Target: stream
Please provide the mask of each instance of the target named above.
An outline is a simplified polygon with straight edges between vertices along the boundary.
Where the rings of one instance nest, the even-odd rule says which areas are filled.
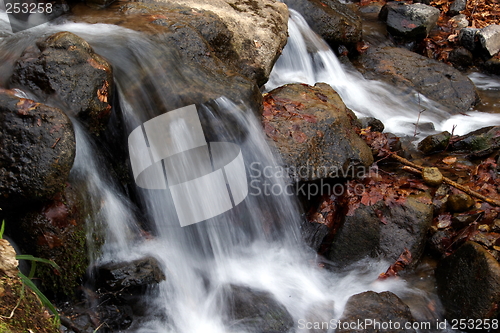
[[[135,321],[125,332],[200,333],[253,333],[256,328],[250,323],[227,324],[225,314],[229,305],[227,301],[230,285],[240,285],[270,293],[286,308],[293,318],[297,333],[313,332],[300,326],[317,307],[330,309],[320,321],[338,320],[349,297],[368,290],[393,292],[409,305],[416,320],[434,322],[443,316],[428,267],[424,263],[412,278],[379,281],[378,277],[391,263],[371,259],[354,264],[347,270],[333,271],[322,268],[324,260],[303,244],[300,234],[300,225],[304,215],[296,198],[285,194],[246,193],[244,200],[236,200],[237,192],[232,186],[231,197],[234,208],[222,212],[216,211],[205,221],[181,226],[191,208],[177,205],[177,194],[155,184],[204,176],[216,169],[215,161],[210,170],[210,160],[199,161],[201,155],[183,155],[176,159],[170,172],[164,161],[157,173],[149,179],[149,186],[136,186],[131,197],[111,174],[102,151],[113,147],[104,147],[81,126],[73,117],[78,150],[69,180],[90,197],[88,203],[94,213],[88,219],[89,236],[96,228],[105,231],[105,243],[99,252],[89,254],[94,264],[138,259],[147,256],[156,257],[167,279],[144,297],[145,316]],[[500,122],[499,102],[500,78],[476,73],[468,74],[484,96],[482,105],[466,114],[450,116],[435,103],[416,93],[408,95],[384,83],[364,79],[358,72],[343,65],[325,43],[311,31],[299,13],[290,10],[288,43],[276,64],[265,87],[266,91],[290,82],[308,83],[327,82],[338,92],[347,106],[358,115],[379,118],[385,125],[386,131],[398,134],[413,133],[417,114],[423,107],[427,110],[419,121],[433,123],[437,131],[451,130],[457,124],[454,134],[464,134],[478,128]],[[0,36],[6,36],[0,42],[0,85],[5,86],[14,61],[30,43],[39,36],[62,31],[70,31],[87,40],[98,53],[110,61],[114,70],[122,119],[111,119],[111,131],[119,131],[117,122],[121,120],[126,138],[138,128],[148,131],[147,122],[163,114],[163,110],[176,110],[185,105],[181,96],[186,86],[204,87],[196,71],[190,68],[163,68],[154,55],[160,53],[168,56],[171,51],[164,46],[156,45],[137,32],[115,26],[103,24],[66,23],[58,25],[44,25],[9,36],[5,15],[0,12]],[[250,180],[264,181],[262,170],[279,165],[280,161],[268,145],[259,120],[245,101],[232,101],[222,95],[217,99],[196,104],[198,119],[176,119],[167,125],[169,138],[179,151],[188,150],[183,144],[198,140],[196,129],[201,128],[205,137],[211,138],[203,145],[214,156],[216,143],[234,143],[241,151],[241,160]],[[203,201],[208,206],[223,199],[209,191],[219,188],[219,180],[212,176],[202,184],[194,184],[183,197],[190,202]],[[271,175],[265,179],[273,186],[286,187],[285,179]],[[137,77],[147,77],[148,87],[137,87]],[[431,302],[437,306],[433,312],[426,305]],[[147,145],[154,156],[153,142]],[[421,132],[420,138],[432,132]],[[172,54],[171,65],[177,60]],[[147,224],[148,232],[141,232]]]

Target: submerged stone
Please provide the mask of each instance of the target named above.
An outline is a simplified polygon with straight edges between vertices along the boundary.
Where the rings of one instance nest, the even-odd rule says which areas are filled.
[[[225,302],[227,309],[226,315],[229,321],[230,325],[239,326],[252,329],[256,332],[265,332],[282,333],[289,332],[294,326],[294,320],[284,306],[277,301],[272,294],[264,291],[255,290],[245,286],[233,285],[229,285],[229,289],[223,290]]]

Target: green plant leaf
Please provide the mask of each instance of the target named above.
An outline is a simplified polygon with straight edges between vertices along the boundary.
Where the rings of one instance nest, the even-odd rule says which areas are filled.
[[[51,265],[53,267],[57,270],[59,271],[61,270],[60,268],[54,261],[46,259],[35,257],[31,255],[27,255],[23,254],[24,255],[17,255],[16,258],[18,260],[28,260],[36,262],[39,262]]]
[[[0,239],[4,238],[3,237],[4,232],[5,228],[5,222],[3,219],[0,229]]]
[[[54,325],[59,326],[60,326],[60,317],[56,309],[52,303],[48,299],[28,277],[23,274],[24,273],[19,272],[18,275],[21,279],[23,283],[33,291],[39,298],[44,306],[48,308],[54,315]]]

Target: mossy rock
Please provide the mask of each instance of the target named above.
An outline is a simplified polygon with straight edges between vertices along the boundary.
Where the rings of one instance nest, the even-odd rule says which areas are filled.
[[[33,291],[23,284],[19,278],[11,278],[3,275],[0,279],[0,332],[5,333],[22,333],[26,332],[49,333],[58,333],[59,329],[54,320],[48,313],[41,303],[38,297]]]

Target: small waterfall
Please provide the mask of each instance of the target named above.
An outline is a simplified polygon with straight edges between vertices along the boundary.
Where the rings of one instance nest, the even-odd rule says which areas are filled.
[[[416,123],[418,118],[420,124],[432,123],[437,131],[452,131],[454,125],[457,125],[454,131],[455,135],[462,135],[476,129],[496,123],[500,123],[500,115],[475,111],[451,116],[437,103],[416,92],[401,91],[397,88],[378,81],[364,79],[361,74],[354,69],[348,68],[342,65],[328,45],[310,29],[302,16],[294,10],[290,10],[289,31],[290,37],[286,46],[274,67],[269,80],[265,87],[267,91],[288,83],[305,83],[313,85],[317,82],[325,82],[338,92],[346,105],[360,117],[375,117],[384,123],[386,131],[401,135],[408,135],[414,132]],[[421,131],[420,138],[432,133]],[[419,119],[419,113],[423,110],[427,110],[421,113]]]
[[[245,165],[249,187],[248,197],[233,209],[203,222],[181,228],[172,195],[166,190],[134,188],[137,200],[133,203],[113,179],[99,155],[99,149],[81,125],[74,119],[77,142],[77,156],[71,176],[89,194],[88,205],[92,206],[95,215],[89,216],[90,226],[104,229],[106,242],[97,261],[104,262],[133,259],[148,255],[158,258],[167,278],[146,300],[150,316],[134,324],[129,332],[202,333],[254,333],[253,327],[232,327],[225,324],[224,309],[228,304],[221,303],[221,293],[228,284],[243,285],[270,293],[288,309],[296,324],[316,306],[333,303],[333,319],[339,319],[349,296],[365,291],[392,291],[404,299],[426,299],[430,296],[400,279],[377,280],[378,275],[386,270],[390,263],[371,260],[355,264],[349,271],[332,272],[320,267],[320,258],[303,244],[300,237],[300,225],[303,218],[296,198],[282,191],[266,194],[263,187],[281,189],[289,185],[286,179],[274,173],[280,161],[267,144],[259,121],[244,101],[230,101],[221,92],[219,97],[209,101],[197,101],[197,110],[205,135],[212,142],[232,142],[240,147]],[[125,137],[142,124],[164,113],[193,103],[185,88],[203,88],[205,84],[195,69],[185,68],[172,50],[153,43],[136,32],[108,25],[66,24],[47,28],[44,32],[70,31],[87,40],[97,52],[112,61],[119,98]],[[298,14],[292,12],[290,24],[290,42],[272,74],[268,89],[294,79],[313,84],[317,81],[326,81],[334,86],[350,106],[360,114],[373,115],[385,122],[389,127],[413,122],[419,107],[399,100],[380,83],[363,80],[359,75],[344,70],[332,53],[307,27]],[[180,161],[177,166],[179,173],[198,173],[197,166]],[[413,311],[418,318],[440,318],[440,313],[426,313],[424,309],[414,307]],[[185,126],[171,126],[172,137],[185,136]],[[149,226],[154,237],[145,237],[141,231],[144,224]],[[442,122],[446,116],[438,112],[435,121]],[[158,58],[170,59],[167,68]],[[3,75],[7,70],[5,64],[0,70]],[[0,46],[16,45],[13,41]],[[401,110],[412,110],[400,116]],[[300,57],[292,56],[295,51]]]

